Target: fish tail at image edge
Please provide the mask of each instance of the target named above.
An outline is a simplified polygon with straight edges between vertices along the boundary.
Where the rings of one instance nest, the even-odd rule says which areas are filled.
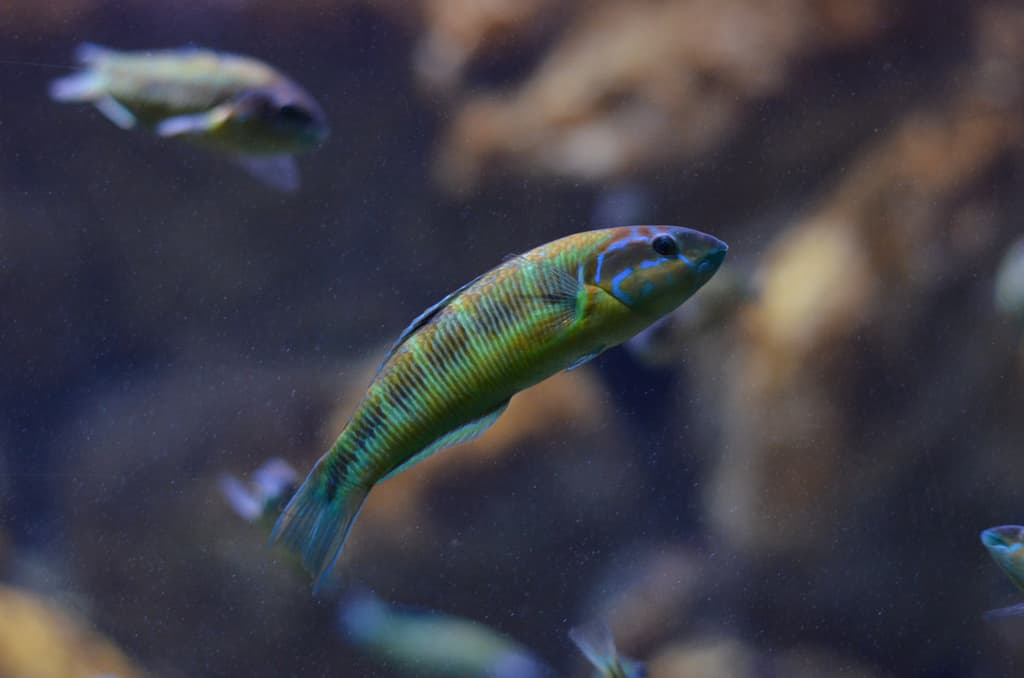
[[[332,497],[320,471],[323,458],[313,469],[279,516],[270,538],[271,543],[282,541],[292,550],[302,554],[303,564],[315,574],[314,595],[325,592],[330,581],[330,575],[342,551],[345,542],[368,494],[370,488],[349,484],[339,484]]]

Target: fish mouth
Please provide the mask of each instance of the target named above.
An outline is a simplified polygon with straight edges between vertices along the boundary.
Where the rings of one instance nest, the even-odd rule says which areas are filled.
[[[698,273],[706,280],[713,276],[723,263],[728,251],[728,245],[720,240],[714,239],[714,244],[710,250],[701,258],[697,268]]]
[[[723,262],[729,249],[727,244],[719,240],[716,245],[703,259],[701,266],[709,265],[710,273],[716,272]]]

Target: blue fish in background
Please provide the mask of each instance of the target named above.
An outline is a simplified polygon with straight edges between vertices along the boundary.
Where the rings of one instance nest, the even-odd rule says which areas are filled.
[[[1019,589],[1024,591],[1024,526],[1014,525],[1006,525],[987,529],[981,532],[981,541],[995,561]],[[986,614],[986,618],[1019,615],[1024,614],[1024,603],[990,611]]]
[[[609,627],[602,620],[572,628],[569,632],[570,638],[595,668],[594,678],[646,678],[647,673],[643,664],[626,658],[619,654]]]
[[[522,645],[485,625],[463,618],[431,611],[417,610],[391,604],[366,591],[354,593],[339,605],[339,619],[341,627],[352,643],[391,667],[399,670],[400,675],[445,678],[551,678],[556,674]]]

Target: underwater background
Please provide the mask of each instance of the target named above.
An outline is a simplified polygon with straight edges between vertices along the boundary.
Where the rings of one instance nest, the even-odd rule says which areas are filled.
[[[0,10],[0,676],[445,676],[360,644],[346,600],[312,596],[310,578],[285,549],[268,547],[268,524],[244,520],[225,498],[224,477],[246,480],[269,459],[282,458],[302,476],[338,435],[391,342],[420,311],[509,255],[588,228],[641,223],[687,225],[726,240],[730,255],[713,281],[653,335],[522,392],[491,431],[379,485],[365,506],[338,567],[344,584],[392,603],[464,617],[515,640],[563,677],[591,675],[567,631],[588,619],[606,620],[623,655],[644,661],[652,678],[991,677],[1024,675],[1024,617],[982,618],[1023,598],[978,541],[983,528],[1024,522],[1024,263],[1024,36],[1024,4],[1009,1],[839,0],[210,0],[180,5],[139,0],[4,0]],[[257,57],[299,82],[322,106],[332,132],[321,148],[298,157],[303,185],[293,195],[270,190],[214,151],[114,126],[91,108],[51,101],[47,83],[76,70],[73,53],[83,41],[128,50],[200,46]]]

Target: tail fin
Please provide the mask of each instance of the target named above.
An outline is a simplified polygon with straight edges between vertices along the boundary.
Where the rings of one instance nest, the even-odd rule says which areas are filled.
[[[291,549],[301,554],[304,565],[315,575],[314,593],[321,593],[330,580],[330,574],[339,557],[346,539],[368,493],[369,488],[341,483],[331,492],[325,475],[321,471],[325,456],[314,467],[302,485],[283,510],[271,534],[271,542],[281,540]]]
[[[49,88],[49,96],[56,101],[93,101],[105,95],[101,76],[91,71],[84,71],[56,79],[51,82]]]

